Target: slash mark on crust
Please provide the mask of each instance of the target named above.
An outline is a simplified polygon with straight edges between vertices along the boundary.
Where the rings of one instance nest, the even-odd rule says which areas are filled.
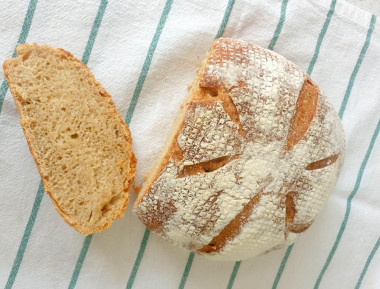
[[[225,111],[233,122],[238,126],[238,132],[242,137],[246,137],[246,133],[242,126],[241,122],[240,121],[239,113],[231,97],[230,96],[228,91],[226,91],[212,87],[201,87],[202,91],[201,93],[204,97],[212,99],[221,101],[221,103]]]
[[[305,170],[313,170],[320,169],[333,164],[338,160],[339,156],[339,154],[336,154],[329,157],[313,162],[306,166]]]
[[[301,233],[303,232],[311,226],[313,222],[309,222],[311,223],[303,224],[289,224],[287,228],[288,233],[289,232],[296,233]]]
[[[317,86],[313,83],[309,77],[307,77],[300,92],[296,105],[296,109],[295,113],[292,118],[290,123],[290,127],[287,139],[285,150],[288,151],[292,149],[298,142],[302,140],[308,129],[315,115],[317,109],[318,97],[319,92]]]
[[[239,114],[237,109],[232,99],[229,95],[228,93],[221,93],[221,99],[224,109],[231,119],[233,121],[237,124],[238,128],[238,133],[243,137],[247,136],[246,135],[246,133],[244,130],[240,121]]]
[[[181,178],[186,176],[193,175],[200,173],[206,173],[214,171],[224,166],[233,160],[239,157],[239,155],[235,155],[233,156],[226,156],[217,158],[209,161],[201,162],[196,164],[190,165],[185,165],[182,170],[178,173],[178,177]]]
[[[285,197],[285,206],[286,210],[285,221],[285,239],[287,238],[287,234],[290,232],[295,233],[300,233],[304,231],[309,228],[312,223],[312,222],[305,224],[295,224],[294,222],[295,216],[297,212],[295,204],[295,198],[296,198],[298,194],[296,191],[292,191],[288,193],[287,193]]]
[[[297,194],[297,193],[298,192],[292,191],[288,193],[287,194],[285,198],[285,206],[286,210],[285,223],[287,228],[288,226],[288,225],[294,222],[294,219],[297,212],[295,207],[295,203],[294,198]]]
[[[216,236],[212,239],[210,243],[204,246],[198,250],[198,253],[207,253],[205,254],[215,253],[219,251],[226,245],[227,241],[233,239],[240,234],[241,227],[245,224],[252,213],[252,211],[255,206],[260,200],[261,194],[257,194],[251,199],[235,217],[228,225],[224,227],[222,231]]]

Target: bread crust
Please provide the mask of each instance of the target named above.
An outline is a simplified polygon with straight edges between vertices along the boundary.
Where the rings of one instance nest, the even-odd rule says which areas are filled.
[[[31,45],[27,44],[22,44],[17,46],[17,53],[18,57],[6,60],[3,64],[4,74],[15,102],[18,111],[20,116],[20,123],[27,141],[31,153],[35,161],[38,170],[41,176],[45,191],[49,196],[54,206],[62,218],[77,231],[84,235],[88,235],[103,231],[111,227],[113,221],[122,218],[128,204],[130,188],[134,181],[137,160],[131,149],[132,139],[129,128],[119,114],[113,101],[112,98],[95,78],[88,67],[79,60],[74,57],[71,53],[61,48],[55,49],[46,45],[39,46],[35,43]],[[115,117],[123,130],[122,135],[124,138],[124,144],[128,149],[128,153],[125,158],[129,165],[127,176],[123,190],[126,194],[122,201],[122,203],[117,210],[113,210],[109,216],[107,221],[99,225],[89,224],[87,225],[79,224],[63,210],[53,195],[51,186],[47,172],[48,168],[43,168],[41,156],[38,155],[29,130],[25,125],[24,120],[25,114],[22,108],[23,104],[19,101],[21,97],[17,89],[19,85],[10,75],[13,66],[16,62],[20,62],[25,53],[38,53],[42,51],[49,54],[53,54],[58,57],[65,57],[67,61],[79,64],[80,69],[84,71],[84,74],[88,76],[88,81],[93,81],[101,96],[106,98],[108,105],[111,110],[111,114]]]
[[[316,84],[294,64],[273,52],[241,40],[222,38],[214,42],[201,67],[171,132],[163,151],[149,175],[133,207],[134,212],[146,226],[176,245],[217,260],[242,260],[290,244],[313,223],[315,217],[321,209],[337,179],[344,159],[344,135],[340,119]]]

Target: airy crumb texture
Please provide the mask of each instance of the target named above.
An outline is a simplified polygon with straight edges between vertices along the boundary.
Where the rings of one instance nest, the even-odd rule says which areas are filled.
[[[6,60],[3,65],[5,75],[20,115],[20,122],[41,176],[45,188],[57,210],[64,220],[82,234],[87,235],[102,231],[110,227],[113,221],[123,216],[128,202],[130,185],[134,181],[136,160],[131,148],[132,141],[129,129],[118,113],[111,97],[95,79],[87,66],[63,49],[55,49],[45,45],[24,44],[17,47],[17,58]]]
[[[134,205],[134,212],[146,226],[174,244],[214,259],[223,260],[243,260],[290,244],[311,225],[325,202],[338,177],[344,158],[344,134],[339,117],[317,86],[304,72],[291,62],[273,52],[241,40],[221,38],[216,40],[199,70],[162,153],[148,176]]]

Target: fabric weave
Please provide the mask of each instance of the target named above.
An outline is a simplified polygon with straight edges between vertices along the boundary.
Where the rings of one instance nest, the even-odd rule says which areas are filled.
[[[379,220],[380,214],[380,141],[378,135],[380,127],[380,25],[376,17],[341,0],[314,0],[292,1],[283,0],[187,1],[182,0],[138,1],[54,1],[38,0],[0,1],[0,63],[11,57],[17,44],[23,42],[43,44],[64,48],[87,63],[97,79],[112,96],[120,113],[129,122],[134,143],[133,148],[138,160],[136,184],[140,185],[161,149],[186,94],[186,88],[195,76],[195,71],[216,36],[240,38],[271,49],[293,61],[305,71],[312,72],[312,79],[320,86],[342,118],[346,136],[346,157],[340,178],[326,205],[312,226],[293,246],[242,262],[214,262],[171,246],[154,234],[150,234],[130,211],[135,198],[132,194],[125,218],[115,222],[112,228],[87,239],[68,226],[59,216],[40,185],[40,178],[20,126],[18,113],[3,76],[0,73],[0,227],[0,285],[9,288],[247,288],[302,288],[380,288]],[[169,11],[163,20],[163,13],[170,3]]]

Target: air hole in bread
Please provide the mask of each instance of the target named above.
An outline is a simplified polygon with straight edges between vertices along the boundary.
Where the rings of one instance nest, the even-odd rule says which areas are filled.
[[[112,197],[109,203],[109,204],[113,205],[120,199],[120,195],[114,195],[116,196]]]
[[[36,122],[31,122],[29,125],[29,126],[31,129],[35,129],[36,125]]]
[[[93,212],[91,211],[90,215],[89,216],[88,221],[90,221],[92,217]]]
[[[217,89],[215,88],[211,88],[209,94],[210,92],[211,97],[218,97],[219,93]]]
[[[217,98],[219,96],[219,92],[217,88],[209,87],[202,87],[201,90],[202,91],[204,96],[206,97]]]
[[[224,166],[230,162],[238,157],[238,155],[233,155],[235,156],[226,156],[217,158],[212,160],[191,165],[185,165],[182,170],[178,175],[179,178],[200,173],[207,173],[212,172]]]
[[[105,204],[102,208],[101,210],[102,214],[103,215],[107,213],[110,209],[110,208],[109,204]]]
[[[32,50],[30,49],[28,50],[26,50],[24,54],[22,56],[22,60],[25,61],[28,59],[31,54]]]
[[[71,138],[76,139],[80,136],[76,133],[75,133],[71,135]]]
[[[104,205],[103,206],[101,210],[102,211],[102,215],[106,214],[107,212],[111,210],[111,209],[117,202],[120,198],[120,195],[116,195],[114,196],[113,196],[109,202]]]

